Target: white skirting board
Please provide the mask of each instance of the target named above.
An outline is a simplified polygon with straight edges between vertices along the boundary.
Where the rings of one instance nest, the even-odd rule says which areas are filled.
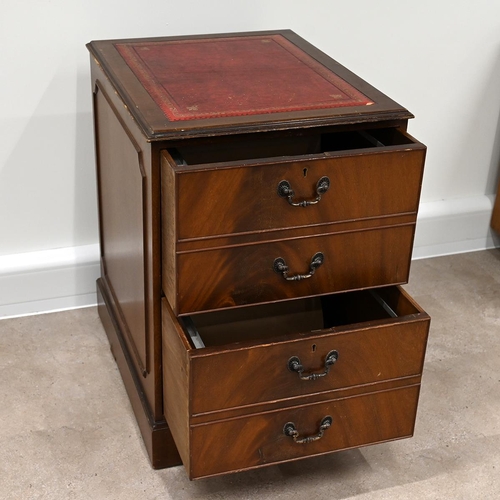
[[[44,313],[67,309],[96,305],[96,280],[100,275],[99,244],[90,245],[12,255],[0,256],[0,319],[10,317]],[[499,241],[489,227],[494,197],[485,195],[450,200],[422,203],[420,207],[413,255],[413,259],[418,259],[481,250],[494,247]]]
[[[100,274],[99,244],[89,245],[11,255],[0,256],[0,319],[90,306],[96,304],[96,280]]]
[[[490,223],[494,201],[494,194],[477,196],[422,203],[420,206],[414,244],[413,259],[419,259],[482,250],[499,246],[499,240],[490,227]]]

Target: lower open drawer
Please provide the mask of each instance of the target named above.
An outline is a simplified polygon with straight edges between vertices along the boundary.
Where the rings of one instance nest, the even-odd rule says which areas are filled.
[[[182,459],[193,478],[276,462],[410,435],[412,433],[430,318],[399,286],[362,291],[176,318],[165,299],[163,303],[163,366],[165,415]],[[242,445],[246,453],[240,449],[233,427],[237,421],[246,428],[260,429],[263,434],[251,438],[252,445],[262,439],[276,440],[276,422],[270,431],[263,423],[281,411],[284,416],[301,408],[315,408],[318,404],[325,405],[325,413],[337,411],[341,436],[324,440],[322,445],[307,447],[280,438],[289,451],[275,454],[262,443],[251,453],[247,444]],[[304,434],[312,434],[312,429],[324,415],[310,414],[311,424],[303,416]],[[382,424],[372,425],[375,415],[390,415],[393,422],[386,433]],[[412,395],[399,409],[399,393]],[[353,421],[349,430],[343,427],[346,417]],[[206,448],[213,439],[213,449]],[[239,460],[229,459],[235,453]]]

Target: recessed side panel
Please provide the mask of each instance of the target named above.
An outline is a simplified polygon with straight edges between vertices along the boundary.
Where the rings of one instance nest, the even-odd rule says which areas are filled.
[[[126,341],[139,374],[145,375],[148,371],[147,340],[147,321],[145,311],[145,263],[144,240],[144,211],[146,179],[142,159],[142,152],[132,137],[127,132],[104,91],[98,85],[95,97],[95,110],[98,127],[97,153],[99,192],[101,208],[100,213],[102,255],[105,277],[117,304],[125,329]]]

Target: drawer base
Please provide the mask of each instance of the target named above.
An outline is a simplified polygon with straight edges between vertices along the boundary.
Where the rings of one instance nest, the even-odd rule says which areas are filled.
[[[97,284],[98,312],[109,341],[111,350],[117,364],[129,398],[153,468],[158,469],[176,466],[182,464],[166,420],[154,420],[148,407],[129,354],[124,341],[124,337],[119,326],[111,297],[107,289],[105,280],[99,278]]]

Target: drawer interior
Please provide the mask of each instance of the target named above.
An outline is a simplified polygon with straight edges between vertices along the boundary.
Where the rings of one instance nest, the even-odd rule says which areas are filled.
[[[315,155],[331,152],[347,150],[375,148],[412,144],[412,140],[400,130],[396,128],[377,129],[337,132],[319,132],[308,135],[287,136],[282,137],[265,134],[254,135],[235,138],[231,141],[199,143],[169,149],[170,154],[178,166],[197,165],[220,162],[239,161],[288,156]]]
[[[373,290],[366,290],[320,297],[315,297],[238,309],[204,313],[178,318],[192,347],[196,349],[207,347],[226,345],[240,342],[279,338],[285,341],[295,335],[315,332],[348,325],[382,320],[391,321],[397,318],[421,312],[398,287],[389,287]]]

